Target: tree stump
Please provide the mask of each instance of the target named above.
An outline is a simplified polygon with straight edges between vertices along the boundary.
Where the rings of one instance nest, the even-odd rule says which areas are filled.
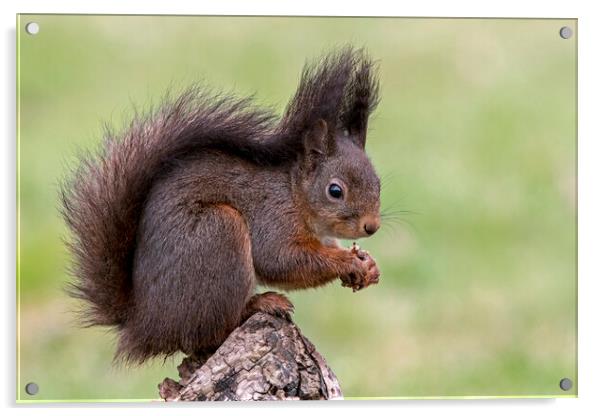
[[[259,400],[308,400],[339,399],[343,398],[337,378],[310,341],[302,335],[297,326],[288,320],[263,313],[256,313],[232,333],[214,354],[209,357],[188,356],[178,368],[180,379],[179,383],[167,377],[159,386],[159,394],[165,401]]]

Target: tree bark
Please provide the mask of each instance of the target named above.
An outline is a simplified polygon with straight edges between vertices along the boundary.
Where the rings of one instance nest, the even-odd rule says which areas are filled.
[[[343,398],[337,378],[310,341],[302,335],[297,326],[288,320],[263,313],[256,313],[232,333],[214,354],[209,357],[190,356],[185,358],[178,369],[181,378],[179,382],[166,378],[159,386],[159,395],[167,401],[251,400],[304,400],[339,399]]]

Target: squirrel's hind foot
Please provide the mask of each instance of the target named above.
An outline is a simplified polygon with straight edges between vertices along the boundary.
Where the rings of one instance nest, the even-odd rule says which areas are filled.
[[[289,315],[293,312],[294,308],[293,304],[289,301],[287,297],[275,292],[270,291],[252,296],[246,304],[241,321],[241,323],[247,320],[251,316],[257,312],[262,312],[291,321],[291,316]]]

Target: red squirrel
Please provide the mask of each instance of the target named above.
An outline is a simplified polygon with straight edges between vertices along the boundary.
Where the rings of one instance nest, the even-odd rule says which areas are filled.
[[[378,102],[378,85],[373,62],[363,51],[346,48],[331,53],[303,68],[298,88],[281,117],[254,105],[249,97],[241,99],[193,87],[146,116],[137,116],[126,131],[118,135],[107,133],[100,152],[83,157],[71,180],[62,187],[62,214],[73,236],[69,244],[73,259],[70,295],[85,301],[81,316],[85,324],[115,327],[119,335],[116,357],[137,364],[156,356],[167,356],[179,351],[189,354],[217,349],[233,329],[257,311],[287,317],[294,307],[284,295],[274,292],[254,294],[257,284],[288,290],[320,287],[340,278],[344,286],[358,290],[378,281],[379,271],[374,259],[363,250],[341,248],[336,239],[356,239],[373,235],[380,226],[380,179],[365,152],[368,119]]]

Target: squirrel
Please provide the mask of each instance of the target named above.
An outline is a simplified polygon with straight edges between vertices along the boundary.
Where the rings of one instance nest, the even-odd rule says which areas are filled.
[[[379,102],[379,87],[374,63],[363,50],[345,47],[304,65],[297,90],[281,117],[254,104],[251,97],[242,98],[194,86],[145,115],[136,115],[126,131],[117,135],[108,129],[99,151],[84,154],[61,191],[61,212],[72,236],[68,244],[73,261],[69,272],[75,277],[67,289],[70,295],[82,300],[81,318],[85,326],[113,326],[118,336],[115,359],[137,364],[157,356],[169,356],[179,351],[189,354],[216,350],[236,327],[258,311],[289,318],[294,307],[284,295],[272,291],[255,295],[256,284],[286,290],[317,288],[338,279],[355,291],[377,282],[380,272],[372,256],[355,246],[350,250],[340,246],[337,239],[356,239],[373,235],[380,226],[380,180],[365,151],[368,119]]]

